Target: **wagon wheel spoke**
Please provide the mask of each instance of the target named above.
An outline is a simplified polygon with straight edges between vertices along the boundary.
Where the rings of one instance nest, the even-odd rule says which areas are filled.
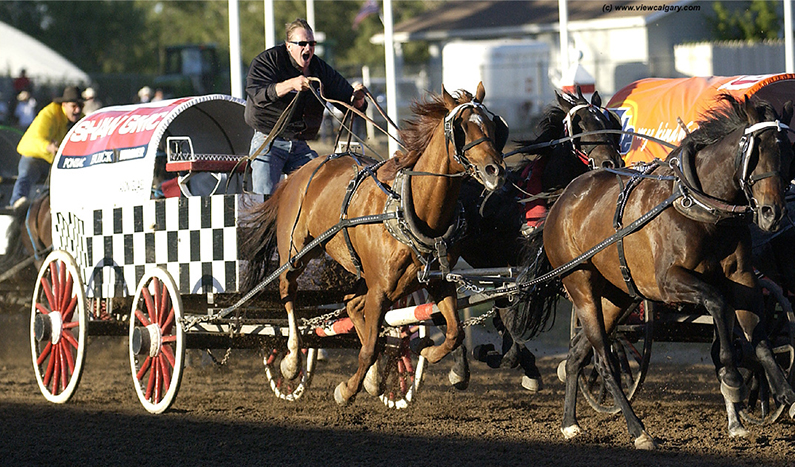
[[[85,350],[87,339],[87,321],[85,291],[74,259],[65,251],[57,250],[48,255],[39,272],[35,285],[31,310],[31,320],[30,324],[32,360],[37,382],[40,390],[47,400],[56,403],[64,403],[72,397],[79,383],[85,358]]]
[[[317,349],[312,348],[308,349],[303,349],[302,367],[296,377],[291,380],[283,377],[280,368],[281,361],[288,353],[286,347],[279,346],[267,347],[263,362],[265,366],[265,374],[269,387],[276,397],[288,401],[293,402],[299,400],[303,395],[306,390],[310,386],[317,358]]]
[[[384,391],[379,397],[388,408],[402,409],[408,407],[414,399],[421,387],[427,362],[424,357],[414,355],[410,349],[410,343],[412,339],[425,338],[428,333],[428,326],[422,323],[391,330],[392,336],[387,339],[387,346],[380,357],[381,361],[379,367]],[[420,305],[428,302],[428,297],[425,290],[419,290],[395,302],[392,308],[400,308]]]
[[[159,267],[146,273],[138,284],[131,314],[129,337],[130,343],[130,363],[134,386],[139,400],[146,410],[152,413],[161,413],[166,410],[173,404],[180,385],[184,363],[185,341],[182,326],[177,324],[183,317],[181,297],[173,279],[167,270]]]

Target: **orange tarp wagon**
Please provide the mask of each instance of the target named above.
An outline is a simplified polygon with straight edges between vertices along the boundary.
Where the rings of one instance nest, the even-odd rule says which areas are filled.
[[[728,93],[736,97],[755,96],[770,102],[779,113],[787,100],[795,100],[795,74],[776,74],[772,75],[749,75],[729,77],[700,77],[673,79],[650,78],[637,81],[618,91],[606,106],[617,113],[622,123],[623,130],[646,135],[677,145],[685,135],[685,131],[677,121],[678,116],[690,132],[697,127],[697,123],[708,110],[716,105],[719,94]],[[621,141],[621,152],[627,164],[650,161],[656,157],[662,159],[670,152],[670,148],[645,138],[623,135]]]

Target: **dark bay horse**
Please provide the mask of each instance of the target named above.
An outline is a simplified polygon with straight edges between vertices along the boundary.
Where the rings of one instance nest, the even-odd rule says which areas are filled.
[[[795,395],[773,358],[762,327],[757,325],[762,318],[762,296],[751,263],[750,218],[764,231],[776,231],[785,213],[784,188],[792,178],[793,152],[785,129],[792,116],[792,104],[787,102],[780,118],[768,103],[754,100],[737,101],[729,96],[722,96],[723,104],[712,111],[667,159],[667,165],[650,166],[648,175],[661,178],[640,177],[633,182],[604,171],[594,171],[573,180],[549,212],[544,229],[544,249],[553,268],[575,259],[625,226],[678,196],[674,209],[668,206],[641,228],[622,239],[626,259],[622,263],[617,245],[612,245],[581,263],[561,280],[584,329],[572,339],[566,363],[566,389],[564,413],[561,429],[567,439],[582,433],[576,419],[577,376],[593,348],[595,365],[625,417],[637,449],[654,449],[657,445],[631,407],[620,386],[617,360],[606,340],[632,302],[641,298],[677,305],[704,307],[713,319],[719,347],[716,364],[721,391],[728,405],[742,402],[745,387],[732,355],[731,332],[736,316],[779,401],[790,406],[795,400]],[[622,189],[632,184],[634,191]]]
[[[472,180],[464,181],[460,199],[463,205],[467,222],[467,231],[460,244],[461,256],[471,267],[488,268],[526,265],[537,254],[542,242],[529,239],[522,234],[524,219],[520,200],[539,193],[527,193],[519,190],[523,183],[521,176],[528,164],[533,164],[532,170],[542,171],[540,176],[543,203],[551,205],[556,197],[572,180],[593,168],[618,167],[624,165],[619,150],[620,133],[591,133],[603,130],[621,130],[621,123],[615,114],[602,107],[602,101],[598,92],[594,92],[589,103],[578,88],[576,94],[556,94],[556,104],[548,107],[538,125],[538,136],[532,140],[518,142],[521,146],[517,155],[523,158],[517,169],[508,173],[506,184],[499,190],[486,194],[481,185]],[[541,378],[534,363],[534,357],[525,346],[527,329],[524,322],[534,304],[528,303],[508,309],[505,303],[496,303],[500,321],[495,323],[504,336],[502,355],[489,354],[489,364],[513,367],[521,365],[524,371],[523,386],[534,393],[541,385]],[[457,361],[450,375],[451,382],[462,389],[466,387],[467,375],[463,374],[468,366],[463,360],[467,355],[460,349],[454,353]],[[575,137],[568,141],[552,144],[567,137]],[[528,163],[524,156],[532,157]]]
[[[361,342],[357,371],[350,379],[339,384],[334,392],[336,402],[344,406],[360,391],[366,373],[377,357],[376,345],[384,314],[397,299],[419,289],[418,273],[433,262],[456,264],[457,252],[443,253],[437,240],[443,242],[457,218],[456,202],[463,176],[468,173],[490,190],[498,189],[504,183],[505,167],[498,145],[505,143],[496,119],[481,104],[486,92],[480,83],[474,96],[462,90],[455,98],[445,90],[411,106],[414,116],[399,133],[406,150],[376,169],[374,175],[361,177],[353,194],[346,189],[364,168],[353,156],[318,158],[290,175],[267,201],[252,209],[251,217],[245,221],[244,257],[250,258],[249,285],[257,284],[264,277],[273,250],[277,247],[281,264],[313,240],[339,223],[342,216],[350,219],[383,214],[391,201],[398,200],[409,225],[397,226],[409,244],[397,240],[382,222],[348,227],[346,235],[336,235],[323,244],[326,252],[349,272],[362,275],[356,290],[346,306]],[[421,348],[421,355],[436,363],[461,343],[462,336],[457,315],[455,285],[442,281],[428,284],[427,290],[439,307],[446,321],[445,340],[441,345]],[[288,354],[282,362],[282,372],[288,379],[300,369],[301,352],[294,309],[297,290],[296,279],[302,271],[303,264],[296,264],[280,275],[280,292],[289,320]],[[432,259],[424,239],[429,239],[438,256]],[[318,256],[323,252],[317,248],[306,257]],[[400,199],[391,193],[400,190]]]

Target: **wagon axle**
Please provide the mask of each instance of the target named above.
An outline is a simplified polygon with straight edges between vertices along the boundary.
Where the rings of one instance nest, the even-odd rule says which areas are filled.
[[[131,339],[131,350],[136,355],[148,355],[151,357],[156,357],[160,352],[162,337],[159,326],[155,324],[144,327],[140,326],[136,326],[133,331]]]
[[[57,344],[60,339],[63,325],[61,315],[59,312],[52,312],[46,315],[44,314],[37,314],[34,320],[34,337],[39,342],[50,340],[52,344]]]

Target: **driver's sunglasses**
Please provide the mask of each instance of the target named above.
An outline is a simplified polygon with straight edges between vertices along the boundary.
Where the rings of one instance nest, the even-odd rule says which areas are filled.
[[[315,47],[317,43],[317,41],[313,40],[311,41],[288,41],[289,43],[297,45],[302,48],[308,45]]]

